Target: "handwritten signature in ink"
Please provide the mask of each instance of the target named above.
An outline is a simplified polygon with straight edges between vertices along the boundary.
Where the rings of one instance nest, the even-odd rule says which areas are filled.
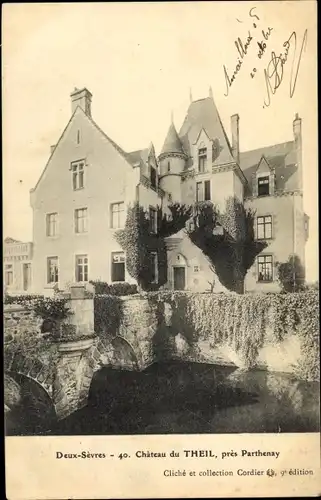
[[[271,96],[275,94],[277,90],[280,86],[283,80],[284,72],[284,66],[288,60],[289,52],[292,46],[294,47],[291,70],[290,83],[290,98],[292,98],[294,94],[303,51],[305,49],[307,42],[307,30],[306,28],[303,38],[297,63],[295,66],[295,61],[297,49],[297,34],[293,31],[288,39],[283,43],[284,51],[277,56],[274,51],[271,54],[271,59],[267,67],[264,71],[264,76],[267,94],[264,103],[264,107],[269,107],[271,103]]]

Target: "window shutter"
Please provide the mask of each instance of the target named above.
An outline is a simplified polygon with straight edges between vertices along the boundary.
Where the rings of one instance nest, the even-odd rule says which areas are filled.
[[[206,180],[204,184],[204,191],[205,197],[204,195],[205,201],[207,201],[211,200],[211,184],[209,180]]]
[[[271,214],[272,222],[272,239],[276,238],[275,237],[277,225],[277,217],[274,213],[272,216]]]

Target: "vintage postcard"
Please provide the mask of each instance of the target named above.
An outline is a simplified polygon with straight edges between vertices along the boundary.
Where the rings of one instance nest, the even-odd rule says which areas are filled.
[[[11,500],[165,498],[310,497],[321,492],[320,459],[319,283],[318,278],[317,5],[314,1],[212,2],[88,3],[20,3],[3,5],[3,66],[2,95],[4,206],[3,262],[6,497]]]

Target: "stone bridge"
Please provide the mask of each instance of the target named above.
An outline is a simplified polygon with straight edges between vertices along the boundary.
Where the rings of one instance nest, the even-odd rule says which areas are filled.
[[[38,319],[31,310],[16,305],[4,307],[5,410],[13,415],[17,411],[22,419],[34,417],[35,423],[40,416],[49,426],[51,421],[61,420],[87,404],[92,380],[95,372],[106,366],[117,369],[141,371],[154,362],[176,359],[192,362],[203,362],[218,365],[230,365],[244,369],[248,368],[227,338],[221,343],[214,342],[209,334],[193,340],[187,336],[189,329],[195,330],[195,325],[185,321],[183,308],[174,314],[170,303],[153,301],[144,296],[136,295],[116,299],[121,301],[121,314],[114,319],[112,305],[100,317],[109,320],[104,324],[95,323],[94,307],[96,299],[82,286],[72,286],[67,305],[72,313],[60,326],[55,335],[46,336],[41,333],[42,321]],[[300,336],[291,331],[276,343],[272,327],[265,325],[265,338],[257,353],[256,366],[267,370],[294,373],[295,367],[307,364],[317,349],[308,352]],[[99,316],[97,307],[99,300],[96,304],[96,320]]]
[[[62,324],[57,338],[43,335],[40,330],[42,322],[34,316],[33,312],[16,305],[5,307],[4,315],[5,345],[5,404],[8,411],[20,402],[31,404],[35,412],[48,422],[62,419],[87,404],[90,386],[94,373],[104,366],[141,371],[154,361],[152,341],[157,329],[157,313],[149,303],[136,296],[127,297],[123,304],[123,320],[115,336],[96,335],[94,331],[94,300],[83,286],[72,286],[67,306],[73,313]]]

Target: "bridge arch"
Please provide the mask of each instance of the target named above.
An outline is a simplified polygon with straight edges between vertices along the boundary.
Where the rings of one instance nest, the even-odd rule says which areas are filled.
[[[5,371],[9,374],[9,372],[14,373],[12,374],[22,375],[32,380],[41,386],[46,393],[47,393],[50,398],[52,394],[53,372],[53,365],[49,362],[45,362],[38,357],[30,357],[18,351],[13,354],[13,355],[7,364]]]
[[[139,370],[139,363],[137,355],[133,346],[128,340],[121,336],[117,336],[112,339],[111,343],[114,351],[114,363],[118,366],[128,369]]]
[[[53,423],[57,421],[57,417],[54,404],[48,390],[40,383],[35,379],[26,374],[12,371],[6,371],[7,383],[12,379],[19,388],[19,399],[16,404],[12,407],[9,400],[7,405],[9,408],[8,416],[9,424],[9,434],[10,432],[10,427],[14,428],[16,433],[25,435],[42,432],[50,429]]]

